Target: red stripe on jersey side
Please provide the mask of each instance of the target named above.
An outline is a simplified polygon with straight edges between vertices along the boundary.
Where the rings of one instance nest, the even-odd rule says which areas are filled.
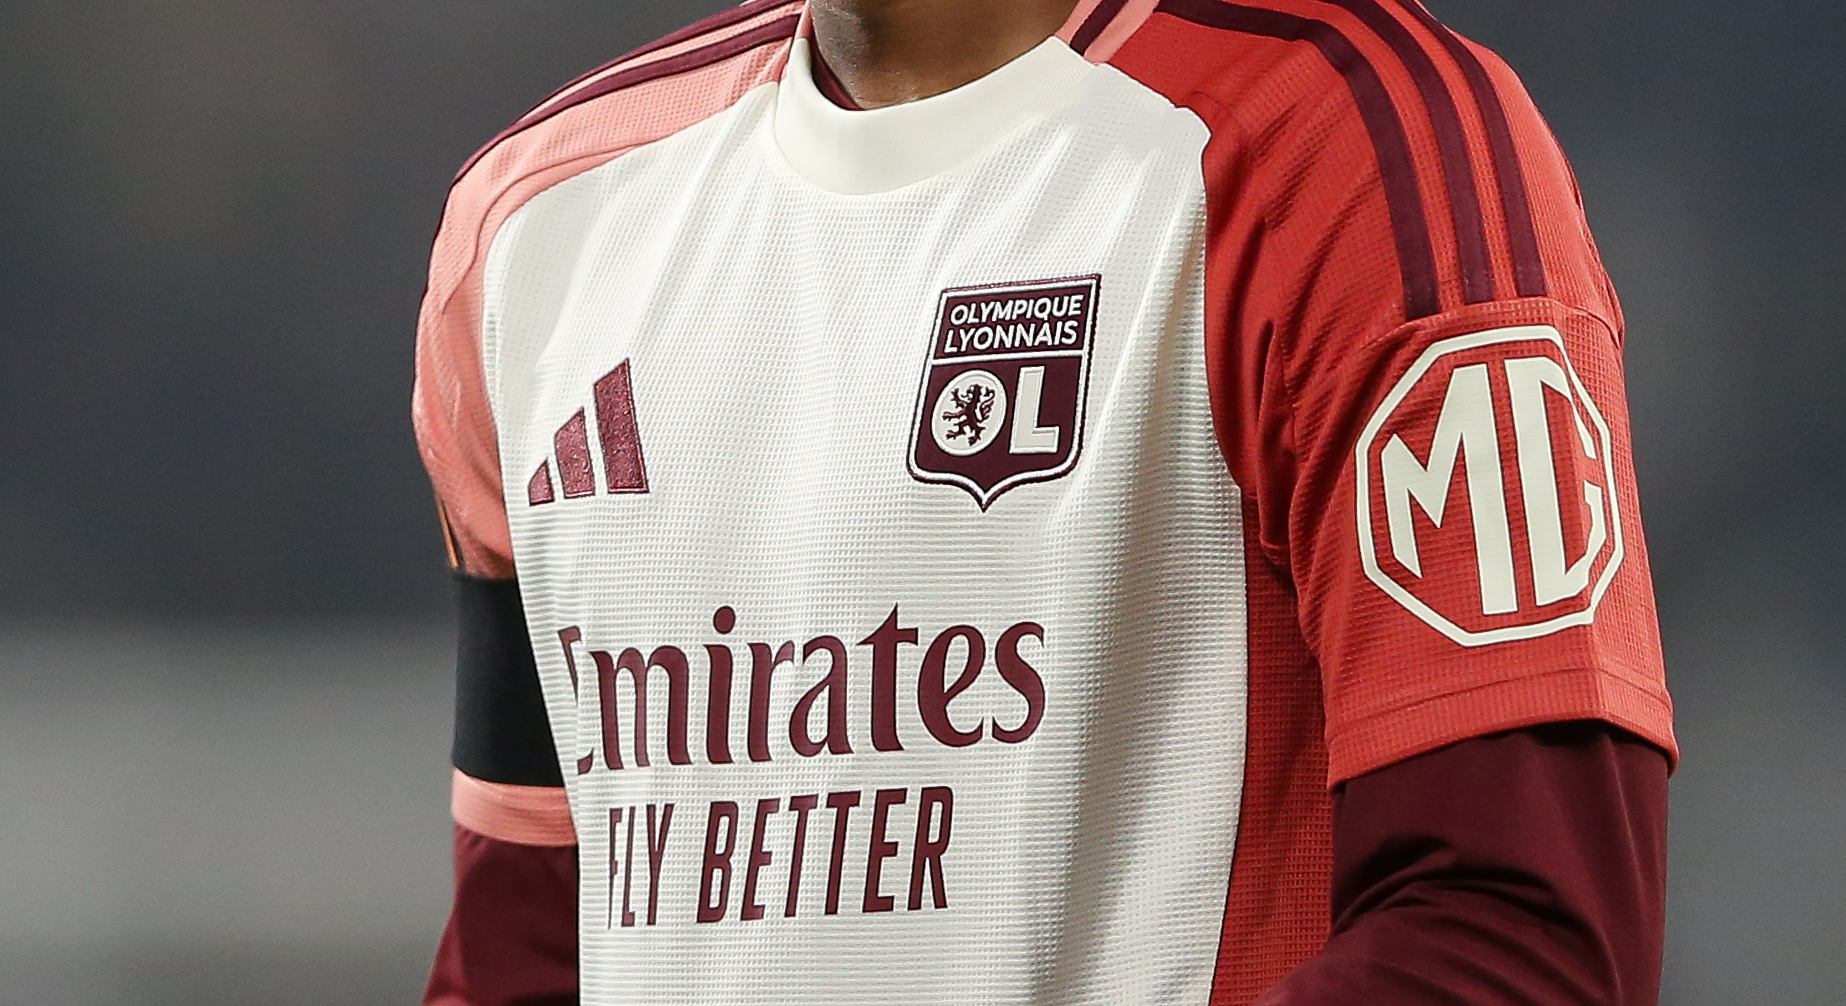
[[[1128,0],[1102,0],[1070,40],[1070,45],[1078,54],[1084,54],[1125,6]]]
[[[1495,299],[1494,281],[1485,224],[1464,128],[1455,100],[1430,55],[1402,23],[1375,0],[1327,0],[1353,14],[1393,50],[1410,75],[1428,111],[1446,181],[1449,205],[1460,261],[1464,304],[1484,303]]]
[[[1516,291],[1519,297],[1543,297],[1549,293],[1521,164],[1508,119],[1494,83],[1480,59],[1462,39],[1431,15],[1417,0],[1396,0],[1439,39],[1459,66],[1470,87],[1486,131],[1511,251]]]
[[[1276,11],[1211,0],[1162,0],[1156,10],[1201,26],[1290,42],[1303,41],[1313,44],[1345,81],[1373,143],[1378,162],[1403,284],[1406,320],[1414,320],[1441,312],[1439,285],[1424,205],[1404,125],[1379,73],[1348,38],[1326,22]]]
[[[458,174],[458,178],[467,174],[486,153],[510,137],[582,104],[621,90],[705,67],[739,55],[761,46],[792,39],[799,22],[799,15],[790,15],[691,51],[613,74],[583,89],[566,100],[557,102],[516,122],[473,156]]]

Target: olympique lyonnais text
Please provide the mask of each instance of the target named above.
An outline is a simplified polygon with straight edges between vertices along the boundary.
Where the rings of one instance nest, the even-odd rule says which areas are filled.
[[[945,306],[938,343],[937,360],[969,354],[1048,348],[1072,349],[1080,347],[1091,293],[1087,287],[1071,287],[1069,292],[1048,294],[1041,289],[1016,297],[955,298]]]
[[[935,632],[926,645],[920,627],[903,625],[898,606],[851,648],[837,635],[823,634],[804,641],[706,642],[698,682],[686,647],[594,649],[581,626],[567,626],[556,633],[578,696],[580,653],[586,652],[595,674],[601,742],[576,761],[577,772],[653,770],[696,764],[690,723],[693,687],[703,683],[707,700],[701,761],[711,765],[766,763],[777,758],[856,754],[848,722],[849,688],[869,688],[868,719],[861,734],[876,752],[901,752],[920,743],[961,749],[987,741],[1019,745],[1033,736],[1045,716],[1046,698],[1042,677],[1026,657],[1045,644],[1045,628],[1035,621],[1016,622],[993,636],[970,624],[953,625]],[[681,855],[698,855],[700,883],[695,906],[688,891],[663,895],[671,916],[706,922],[761,920],[775,908],[783,918],[892,911],[899,900],[910,910],[947,908],[950,900],[942,863],[952,835],[953,790],[941,785],[824,793],[742,796],[708,802],[702,851],[670,838],[675,814],[689,809],[670,803],[609,808],[608,929],[660,923],[662,866]],[[1017,724],[986,717],[964,729],[950,717],[950,705],[990,670],[1025,703]],[[820,896],[802,894],[811,820],[819,815],[831,831],[826,871]],[[774,678],[824,663],[825,673],[785,712],[771,708]],[[652,748],[649,735],[649,679],[666,675],[665,752]],[[747,687],[743,752],[732,751],[734,690]],[[899,737],[899,701],[912,702],[928,738]],[[863,893],[841,892],[848,856],[863,854]],[[714,613],[711,626],[722,637],[736,630],[737,612],[726,605]],[[767,836],[776,816],[778,833],[793,831],[779,855]],[[892,821],[896,806],[914,823],[914,835]],[[623,704],[618,683],[627,675],[633,700]],[[775,728],[785,727],[787,747],[771,743]],[[907,888],[886,869],[892,868],[909,876]],[[849,829],[864,838],[849,849]],[[826,723],[818,737],[813,731],[817,717]],[[749,671],[739,674],[747,650]]]

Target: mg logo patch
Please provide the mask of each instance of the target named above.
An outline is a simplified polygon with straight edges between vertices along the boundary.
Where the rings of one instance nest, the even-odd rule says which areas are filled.
[[[1623,544],[1610,429],[1569,359],[1560,332],[1549,326],[1523,326],[1459,336],[1432,344],[1393,388],[1366,425],[1356,448],[1358,540],[1364,567],[1371,581],[1423,621],[1463,647],[1536,637],[1588,623],[1622,562]]]
[[[1072,470],[1080,451],[1095,306],[1101,277],[1087,277],[946,290],[941,294],[932,350],[921,381],[908,466],[918,481],[962,486],[985,511],[1002,494],[1015,486],[1057,478]]]

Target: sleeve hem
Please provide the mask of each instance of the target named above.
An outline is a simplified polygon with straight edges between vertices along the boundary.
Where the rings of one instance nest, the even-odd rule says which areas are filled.
[[[488,838],[519,845],[546,847],[559,847],[577,844],[567,793],[563,788],[525,786],[481,781],[456,769],[452,779],[451,811],[454,821],[470,831]]]
[[[1660,692],[1641,687],[1598,668],[1577,668],[1501,681],[1358,718],[1328,734],[1330,787],[1417,755],[1475,737],[1547,723],[1580,719],[1602,720],[1634,733],[1665,751],[1671,767],[1677,767],[1679,753],[1673,732],[1671,702]]]

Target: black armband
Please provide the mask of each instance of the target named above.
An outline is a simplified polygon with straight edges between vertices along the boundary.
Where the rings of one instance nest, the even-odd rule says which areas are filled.
[[[452,755],[455,768],[481,781],[530,786],[561,787],[563,783],[517,581],[478,578],[458,571],[456,576],[458,607],[458,640],[455,721]]]

